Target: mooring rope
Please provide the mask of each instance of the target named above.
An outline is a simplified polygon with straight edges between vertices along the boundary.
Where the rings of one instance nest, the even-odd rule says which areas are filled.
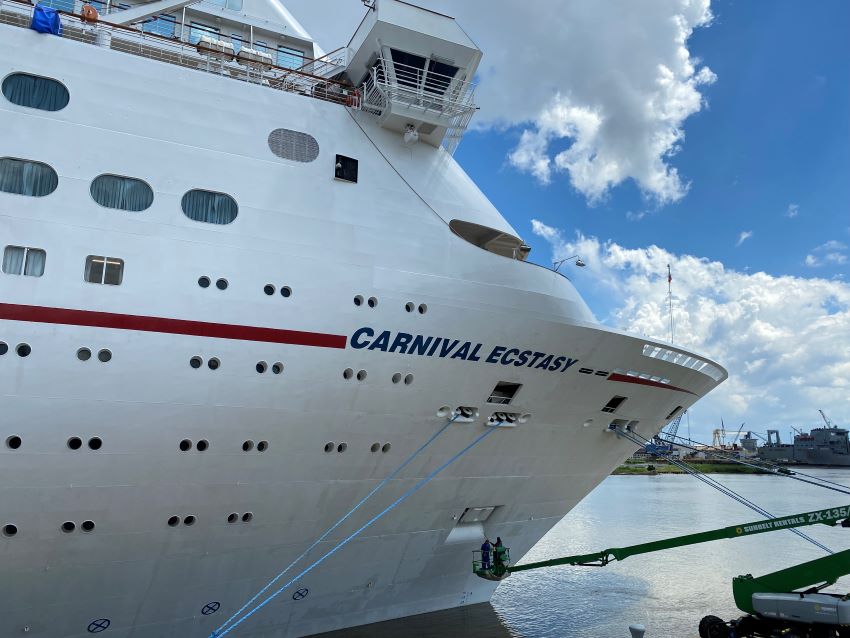
[[[341,549],[365,530],[410,497],[445,469],[486,438],[496,431],[497,427],[492,427],[485,432],[405,492],[391,504],[360,527],[274,592],[259,604],[239,618],[221,633],[213,632],[209,638],[221,638],[229,633],[264,607],[298,580],[302,578],[325,560]]]
[[[686,463],[673,458],[672,454],[656,452],[656,456],[664,457],[672,464],[718,491],[758,513],[766,518],[776,518],[771,513],[714,479],[691,467]],[[834,553],[830,548],[795,528],[789,528],[788,530],[830,554]],[[617,431],[623,437],[641,446],[650,441],[632,431]]]
[[[239,609],[225,621],[211,634],[210,638],[215,638],[225,627],[269,589],[293,567],[305,557],[318,545],[350,517],[375,494],[394,478],[445,431],[460,417],[460,412],[454,416],[422,445],[405,459],[397,468],[381,481],[350,510],[330,527],[284,569],[274,577]]]

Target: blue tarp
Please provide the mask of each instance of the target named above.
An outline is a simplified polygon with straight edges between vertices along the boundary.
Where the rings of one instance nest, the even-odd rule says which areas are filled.
[[[32,19],[31,28],[40,33],[44,33],[56,35],[61,35],[61,24],[60,17],[57,11],[53,8],[37,4],[34,9]]]

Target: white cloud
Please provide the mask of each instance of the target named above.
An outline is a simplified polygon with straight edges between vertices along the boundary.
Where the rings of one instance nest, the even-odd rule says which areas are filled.
[[[578,252],[588,266],[571,274],[579,287],[610,301],[605,322],[628,331],[666,340],[670,324],[666,301],[666,265],[671,263],[673,276],[675,343],[706,353],[728,368],[731,377],[692,410],[692,424],[701,424],[703,435],[710,437],[710,430],[721,420],[747,422],[747,427],[762,432],[769,427],[805,426],[818,424],[817,408],[822,408],[839,424],[850,420],[850,284],[841,281],[740,272],[726,268],[722,263],[691,255],[677,255],[657,246],[633,249],[579,234],[567,240],[556,229],[537,223],[533,228],[551,244],[555,260]]]
[[[798,216],[799,212],[799,205],[792,203],[790,203],[785,211],[784,216],[788,218],[794,218]]]
[[[481,108],[472,124],[481,127],[522,126],[521,136],[508,161],[545,183],[560,175],[568,175],[573,186],[591,200],[597,200],[623,181],[633,179],[644,193],[661,203],[683,198],[689,186],[670,162],[684,140],[684,121],[705,106],[700,88],[716,80],[713,72],[691,56],[687,42],[694,29],[711,24],[710,0],[657,0],[649,3],[630,0],[546,0],[521,8],[511,0],[427,0],[427,8],[453,16],[485,53],[478,72],[477,102]],[[287,7],[329,51],[347,42],[365,11],[355,0],[334,3],[334,20],[328,20],[325,4],[309,0],[288,0]]]
[[[739,247],[747,240],[753,235],[753,231],[742,231],[740,234],[736,243],[736,247]]]
[[[847,263],[848,257],[846,253],[847,249],[847,245],[837,240],[830,240],[812,249],[812,253],[808,254],[805,259],[805,264],[810,267],[817,267],[829,264],[835,265],[839,265]]]
[[[625,215],[628,221],[639,221],[643,219],[647,215],[647,211],[636,211],[638,212],[631,211],[627,211]]]

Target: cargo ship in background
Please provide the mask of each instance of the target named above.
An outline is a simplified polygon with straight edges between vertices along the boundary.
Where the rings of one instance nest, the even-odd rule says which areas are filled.
[[[473,82],[482,52],[452,18],[397,0],[371,1],[349,44],[326,55],[291,14],[276,0],[157,0],[148,3],[48,0],[37,8],[19,0],[1,0],[0,5],[0,290],[0,532],[0,636],[50,637],[206,638],[383,480],[393,477],[367,504],[308,554],[305,564],[319,557],[443,464],[458,459],[439,476],[240,626],[237,635],[265,638],[293,637],[487,601],[497,585],[472,574],[468,558],[485,536],[505,538],[518,560],[637,447],[622,431],[649,438],[728,377],[721,365],[679,347],[602,326],[564,274],[528,261],[529,248],[451,156],[476,110]],[[416,451],[449,424],[423,455]],[[494,434],[462,456],[484,431]]]
[[[835,426],[821,410],[821,415],[825,422],[825,427],[812,428],[810,432],[796,431],[792,443],[781,443],[779,430],[768,430],[766,442],[757,449],[758,457],[762,460],[787,464],[830,466],[843,466],[850,467],[850,437],[847,429]]]

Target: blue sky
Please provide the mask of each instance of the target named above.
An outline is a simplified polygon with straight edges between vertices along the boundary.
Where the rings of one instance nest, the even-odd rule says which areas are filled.
[[[700,255],[739,270],[810,276],[813,270],[804,261],[814,248],[833,239],[850,244],[850,3],[838,1],[811,3],[781,2],[726,2],[713,4],[714,23],[695,31],[688,48],[717,74],[717,81],[702,90],[708,107],[685,121],[685,140],[670,161],[691,184],[686,197],[664,206],[647,199],[631,181],[612,189],[601,203],[590,203],[563,178],[543,186],[511,166],[505,159],[517,143],[523,126],[467,134],[455,157],[533,248],[533,260],[548,263],[551,251],[546,241],[530,233],[532,217],[571,233],[575,230],[632,247],[658,244],[674,252]],[[846,264],[827,264],[814,271],[819,277],[839,276],[847,272]],[[739,248],[735,245],[743,231],[754,233]],[[640,221],[628,221],[626,213],[646,213]],[[798,206],[795,218],[785,217],[791,204]]]
[[[563,267],[599,319],[609,325],[653,338],[668,339],[666,265],[673,265],[675,342],[708,355],[729,369],[730,378],[690,411],[692,431],[706,439],[722,420],[758,431],[820,425],[819,407],[837,423],[850,426],[850,76],[850,1],[826,0],[810,3],[787,0],[525,0],[418,0],[424,6],[453,16],[483,51],[476,100],[480,108],[455,157],[532,248],[531,260],[544,264],[579,252],[588,267]],[[334,21],[313,0],[288,0],[287,6],[327,51],[346,43],[365,11],[356,0],[336,3]]]

